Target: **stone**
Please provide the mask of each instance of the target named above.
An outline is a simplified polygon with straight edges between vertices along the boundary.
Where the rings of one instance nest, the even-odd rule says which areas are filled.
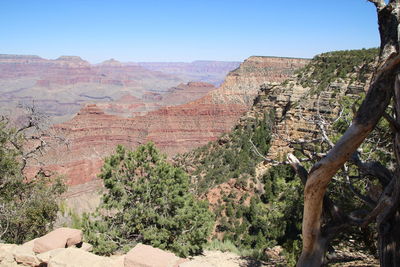
[[[36,266],[40,264],[40,262],[36,256],[32,249],[32,246],[28,245],[22,245],[15,247],[12,251],[12,253],[16,262],[22,264],[30,266]]]
[[[0,262],[14,260],[14,255],[13,257],[12,251],[18,246],[14,244],[0,244]]]
[[[34,241],[33,251],[37,253],[42,253],[58,248],[63,248],[72,246],[82,242],[82,238],[83,234],[81,230],[74,229],[68,228],[59,228],[41,237]]]
[[[81,267],[85,266],[92,267],[108,267],[112,266],[119,267],[123,266],[114,265],[115,261],[109,258],[96,255],[78,248],[71,247],[63,250],[50,259],[47,266],[50,267]]]
[[[34,246],[34,242],[39,238],[36,238],[32,240],[26,242],[21,245],[22,246],[33,251]]]
[[[59,248],[52,250],[39,254],[36,255],[40,263],[44,263],[48,264],[51,258],[55,257],[56,255],[65,250],[65,248]]]
[[[182,263],[177,266],[182,267],[214,267],[216,266],[209,263],[203,261],[197,260],[192,260],[190,261],[189,261]]]
[[[111,267],[124,267],[125,255],[121,255],[117,256],[110,256],[110,257],[113,261],[113,263]]]
[[[88,252],[92,251],[93,247],[91,244],[85,242],[81,242],[83,243],[79,246],[75,246],[78,248]]]
[[[282,257],[279,255],[282,253],[283,249],[281,246],[274,246],[274,247],[266,249],[264,253],[265,253],[268,259],[276,260],[280,260]]]
[[[124,264],[125,267],[169,267],[178,266],[181,259],[174,254],[170,252],[163,251],[163,250],[146,245],[138,244],[126,254]]]
[[[0,261],[0,267],[15,267],[22,266],[20,265],[16,262],[13,260],[2,260],[4,261]]]

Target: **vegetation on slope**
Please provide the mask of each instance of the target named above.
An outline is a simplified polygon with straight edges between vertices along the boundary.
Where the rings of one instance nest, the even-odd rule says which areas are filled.
[[[237,246],[242,251],[252,250],[254,254],[263,255],[263,249],[277,245],[285,247],[289,263],[293,264],[295,256],[299,251],[302,204],[303,198],[302,194],[303,188],[298,178],[294,179],[294,174],[289,166],[278,166],[270,168],[268,172],[260,178],[256,179],[256,166],[263,160],[254,151],[253,147],[249,141],[252,140],[255,146],[262,155],[266,155],[270,146],[274,111],[263,110],[264,114],[260,115],[260,108],[257,114],[264,119],[248,118],[243,121],[229,134],[212,143],[176,158],[176,164],[186,166],[192,178],[192,190],[200,196],[207,196],[207,192],[211,192],[230,181],[234,180],[234,187],[229,191],[220,190],[221,196],[217,204],[212,207],[217,219],[217,223],[214,236]],[[309,65],[298,72],[298,83],[304,86],[311,87],[311,94],[317,94],[334,82],[354,83],[363,84],[371,73],[378,50],[374,49],[363,49],[350,51],[339,51],[322,54],[314,58]],[[353,104],[356,99],[335,94],[333,101],[341,101],[344,109],[341,118],[335,121],[332,128],[327,131],[329,136],[334,142],[348,126],[351,120]],[[337,180],[338,186],[330,193],[335,201],[346,204],[350,208],[360,204],[359,199],[349,198],[349,188],[346,184],[346,177],[342,175]],[[309,149],[323,153],[330,147],[325,144],[308,144]],[[369,151],[380,141],[375,138],[370,141],[365,150]],[[361,182],[355,182],[356,189],[365,192],[366,185]],[[357,233],[351,237],[361,241],[363,234]],[[258,100],[260,107],[267,98],[260,96]],[[305,156],[297,153],[297,156],[305,160]],[[348,236],[342,236],[342,240],[348,239]],[[363,244],[370,247],[374,244]],[[383,156],[384,152],[376,152]]]
[[[348,80],[350,84],[357,83],[365,83],[368,77],[373,72],[374,64],[379,52],[379,48],[369,48],[371,49],[352,50],[348,50],[329,52],[320,54],[314,57],[312,61],[306,66],[297,72],[297,77],[300,84],[304,87],[311,87],[311,93],[316,94],[326,89],[329,84],[333,82]]]
[[[247,119],[243,125],[237,125],[232,132],[222,137],[216,142],[212,142],[193,151],[179,156],[175,158],[176,165],[185,166],[193,165],[196,171],[190,172],[192,183],[192,190],[199,196],[207,192],[210,188],[228,181],[229,179],[234,178],[238,186],[245,186],[250,178],[255,176],[255,167],[262,159],[253,152],[253,147],[250,140],[257,146],[260,153],[266,154],[269,150],[271,137],[271,128],[273,120],[273,113],[260,114],[260,117],[252,118]]]
[[[205,197],[212,188],[216,188],[220,185],[234,180],[234,187],[227,191],[221,190],[221,197],[212,208],[216,216],[217,220],[214,236],[234,245],[241,251],[256,257],[265,257],[263,249],[277,245],[283,245],[288,251],[292,251],[293,247],[297,247],[297,241],[300,229],[300,216],[302,208],[302,201],[300,181],[295,178],[290,166],[278,166],[271,168],[258,182],[256,178],[256,166],[263,160],[254,150],[252,142],[260,154],[267,155],[270,146],[273,121],[273,112],[267,112],[255,118],[248,118],[235,127],[233,131],[220,139],[186,154],[178,156],[175,160],[179,165],[190,166],[192,181],[192,189],[197,195]]]

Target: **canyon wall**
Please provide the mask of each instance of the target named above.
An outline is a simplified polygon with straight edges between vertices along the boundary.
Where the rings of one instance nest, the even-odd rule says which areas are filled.
[[[215,103],[231,103],[242,104],[247,106],[251,106],[256,95],[258,94],[260,85],[268,83],[280,83],[293,76],[296,70],[306,65],[311,60],[307,59],[270,57],[252,56],[244,61],[239,68],[229,73],[219,90],[213,92],[213,98]]]
[[[157,110],[149,112],[144,115],[131,118],[126,118],[105,113],[103,109],[96,105],[88,105],[79,112],[72,120],[55,126],[56,131],[71,142],[68,148],[57,147],[57,149],[51,150],[40,160],[46,163],[45,168],[66,175],[68,184],[73,185],[81,184],[93,180],[99,172],[103,158],[113,152],[117,144],[122,144],[130,148],[134,148],[138,145],[152,140],[157,147],[170,156],[193,149],[216,139],[224,133],[229,131],[239,118],[249,107],[250,97],[255,95],[261,86],[269,81],[280,82],[292,75],[295,69],[305,64],[307,60],[299,59],[297,63],[296,59],[260,57],[252,57],[247,60],[236,70],[228,74],[225,82],[220,88],[211,91],[205,96],[197,100],[182,105],[163,107]],[[191,91],[191,87],[200,88],[207,91],[212,86],[197,83],[181,86],[185,90]],[[31,166],[31,172],[39,167]]]
[[[11,55],[0,55],[0,112],[12,114],[13,110],[19,103],[33,104],[56,122],[61,122],[71,118],[85,103],[108,103],[113,102],[126,95],[131,95],[140,99],[147,94],[169,94],[172,88],[179,87],[179,84],[184,84],[195,81],[220,83],[228,72],[236,68],[240,64],[236,62],[217,62],[209,61],[199,66],[195,65],[189,70],[195,74],[164,72],[160,70],[152,70],[141,66],[137,63],[122,63],[112,59],[99,64],[93,65],[77,56],[62,56],[54,60],[45,59],[37,56]],[[160,99],[153,99],[153,104],[147,105],[143,104],[138,111],[155,110]],[[169,101],[168,104],[181,104],[182,100],[177,103]],[[142,101],[149,103],[148,97]],[[186,101],[197,99],[191,98]]]

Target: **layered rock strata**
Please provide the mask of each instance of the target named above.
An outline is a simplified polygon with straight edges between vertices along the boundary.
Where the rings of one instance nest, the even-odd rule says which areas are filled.
[[[113,152],[117,144],[121,144],[133,149],[139,144],[153,141],[157,147],[170,156],[181,153],[215,140],[221,135],[231,129],[241,115],[249,108],[247,104],[257,91],[269,78],[273,81],[280,81],[292,74],[295,67],[302,65],[307,60],[299,59],[297,66],[294,59],[283,59],[264,57],[252,57],[241,65],[239,69],[232,72],[227,76],[226,81],[220,88],[209,92],[206,96],[186,104],[162,108],[134,118],[125,118],[105,113],[98,105],[88,105],[75,116],[72,120],[54,127],[56,131],[70,141],[70,147],[50,150],[41,160],[47,169],[66,175],[68,184],[73,185],[81,184],[95,179],[100,170],[103,158]],[[205,83],[193,83],[181,87],[190,94],[193,88],[200,88],[200,94],[213,88]],[[277,67],[273,69],[275,63]]]
[[[239,68],[229,73],[219,90],[213,92],[213,98],[216,103],[231,103],[242,104],[250,107],[253,103],[253,100],[257,95],[259,91],[259,85],[267,83],[280,83],[293,76],[296,70],[304,66],[310,62],[310,59],[292,58],[269,57],[253,56],[244,61]]]
[[[183,73],[169,73],[145,68],[136,63],[125,64],[112,59],[95,66],[77,56],[63,56],[53,60],[46,59],[36,56],[10,55],[0,55],[0,108],[0,112],[12,110],[19,103],[32,104],[33,100],[35,105],[57,122],[64,121],[79,111],[83,104],[88,103],[113,102],[127,94],[140,98],[147,93],[166,94],[172,88],[179,84],[194,81],[222,81],[224,76],[231,70],[237,67],[239,63],[231,62],[207,62],[202,66],[194,67],[193,71],[198,75],[187,75]],[[157,106],[152,105],[148,110],[154,110]],[[167,104],[180,104],[183,102],[175,103],[171,102]],[[153,102],[161,101],[155,98]],[[147,110],[143,108],[139,111]]]

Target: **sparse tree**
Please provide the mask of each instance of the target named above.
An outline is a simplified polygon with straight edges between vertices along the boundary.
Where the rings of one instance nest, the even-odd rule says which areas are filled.
[[[44,118],[31,106],[26,109],[28,112],[22,121],[15,123],[15,127],[11,126],[10,120],[5,116],[0,116],[0,240],[15,243],[21,243],[44,234],[51,228],[57,214],[58,208],[57,198],[65,190],[65,186],[59,178],[51,179],[41,171],[34,177],[27,179],[24,173],[27,161],[36,158],[41,151],[45,148],[47,144],[43,138],[47,138],[41,130],[41,124]]]

